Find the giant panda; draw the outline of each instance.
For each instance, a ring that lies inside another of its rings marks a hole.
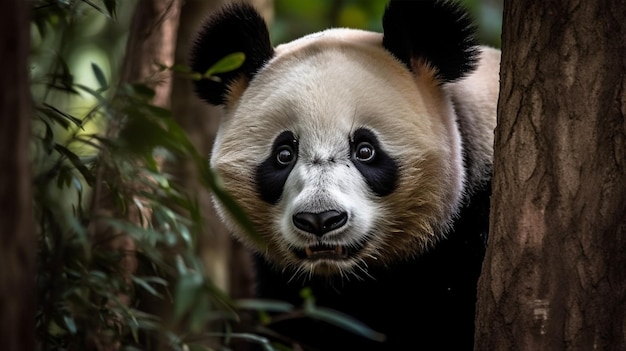
[[[390,1],[382,19],[383,33],[343,28],[327,29],[275,47],[271,45],[265,21],[253,7],[244,3],[229,4],[211,15],[199,30],[189,57],[193,71],[203,72],[230,53],[244,52],[246,61],[237,69],[195,82],[195,92],[207,103],[223,107],[223,114],[209,161],[224,188],[244,209],[262,240],[253,240],[218,200],[214,201],[218,213],[234,236],[249,247],[256,257],[257,297],[302,304],[300,291],[308,286],[318,306],[342,312],[386,336],[384,340],[371,340],[321,321],[305,318],[273,323],[269,326],[304,350],[472,350],[477,283],[486,246],[491,188],[493,134],[499,83],[500,50],[478,45],[471,19],[459,3],[438,1]]]

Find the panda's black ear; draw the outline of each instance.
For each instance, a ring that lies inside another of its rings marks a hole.
[[[388,4],[383,17],[383,46],[407,66],[410,70],[414,70],[411,59],[428,64],[436,69],[437,78],[442,82],[450,82],[458,79],[475,69],[478,54],[475,36],[475,28],[470,17],[462,7],[455,2],[445,1],[392,1]]]
[[[222,105],[228,103],[229,85],[243,76],[250,80],[266,62],[274,56],[274,50],[271,44],[267,26],[263,18],[251,5],[244,3],[232,3],[219,10],[207,19],[198,33],[190,53],[190,66],[194,72],[204,73],[218,61],[228,55],[237,52],[244,52],[245,60],[242,66],[233,71],[216,74],[220,81],[205,78],[194,82],[195,90],[199,97],[214,105]]]

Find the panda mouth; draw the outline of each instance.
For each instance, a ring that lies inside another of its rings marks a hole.
[[[303,259],[313,260],[322,259],[326,259],[337,260],[346,259],[355,254],[360,248],[355,248],[347,247],[340,245],[332,245],[320,243],[319,244],[308,246],[303,249],[295,249],[294,252],[298,258]]]

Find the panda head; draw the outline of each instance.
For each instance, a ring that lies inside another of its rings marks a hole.
[[[237,237],[251,246],[277,267],[302,276],[364,276],[372,266],[383,266],[421,254],[445,234],[457,212],[463,197],[465,176],[459,132],[453,106],[442,85],[457,80],[473,70],[476,62],[476,51],[470,19],[454,3],[390,1],[383,19],[384,34],[348,29],[332,29],[313,34],[272,48],[264,19],[250,6],[245,4],[228,5],[210,18],[200,31],[191,54],[193,71],[203,72],[229,53],[244,52],[247,60],[238,70],[218,75],[219,79],[204,79],[196,82],[196,93],[210,104],[224,106],[224,113],[212,152],[211,163],[228,191],[246,211],[265,241],[260,245],[253,243],[217,200],[216,206],[222,218]]]

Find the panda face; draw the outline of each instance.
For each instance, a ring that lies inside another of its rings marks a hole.
[[[211,160],[226,189],[243,206],[265,241],[265,247],[256,247],[267,259],[280,267],[291,269],[294,275],[335,275],[363,277],[373,265],[385,265],[400,258],[419,254],[439,238],[454,215],[462,192],[463,172],[458,131],[454,124],[454,114],[445,94],[439,87],[432,72],[424,68],[414,75],[382,47],[380,34],[344,29],[335,29],[312,35],[276,48],[276,54],[254,77],[242,91],[231,88],[231,101],[218,133]],[[229,226],[243,241],[252,243],[217,202],[218,210]]]

